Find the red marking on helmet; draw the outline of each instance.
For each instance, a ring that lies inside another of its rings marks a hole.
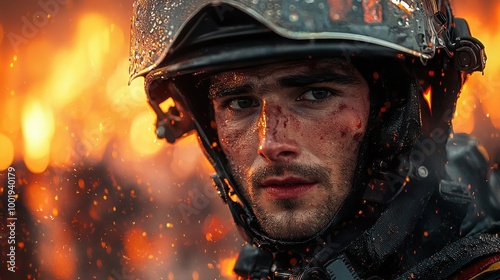
[[[382,9],[381,0],[364,0],[366,1],[362,1],[363,5],[364,17],[364,22],[367,23],[381,23],[383,18],[383,14]]]
[[[330,6],[330,17],[332,21],[341,21],[346,20],[347,16],[347,15],[352,8],[352,0],[328,0],[328,2]]]

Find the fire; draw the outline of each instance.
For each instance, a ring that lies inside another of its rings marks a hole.
[[[86,94],[86,90],[100,81],[103,72],[106,68],[107,56],[112,53],[111,46],[111,41],[115,40],[120,43],[124,42],[123,35],[116,31],[114,27],[101,15],[89,13],[82,16],[79,21],[79,25],[75,40],[73,44],[70,48],[57,53],[53,62],[44,92],[47,99],[53,101],[56,108],[62,109],[80,96]]]
[[[153,112],[143,112],[133,119],[130,131],[130,136],[129,140],[132,147],[141,155],[150,155],[155,154],[163,147],[163,143],[157,138],[155,133],[154,124],[156,118]]]
[[[467,5],[463,2],[455,1],[454,12],[459,16],[467,19],[474,36],[481,40],[486,47],[485,49],[488,56],[487,65],[483,76],[477,73],[471,76],[463,89],[457,105],[457,109],[453,123],[456,132],[464,132],[469,133],[473,131],[476,119],[473,113],[477,108],[481,108],[485,116],[489,116],[492,123],[496,128],[500,128],[500,99],[498,95],[500,84],[498,77],[500,73],[500,57],[494,53],[494,46],[500,45],[500,34],[496,28],[500,23],[500,4],[491,2],[478,4],[477,6]],[[486,11],[492,11],[493,15],[486,18],[480,15]]]
[[[128,266],[144,275],[146,279],[159,279],[163,276],[161,272],[163,267],[167,265],[173,253],[168,240],[161,234],[158,235],[150,234],[144,229],[134,227],[126,233],[123,239],[125,243],[125,251],[123,257],[127,262]]]
[[[124,239],[127,243],[127,247],[126,255],[132,262],[142,264],[146,259],[151,259],[155,256],[152,254],[154,246],[152,242],[148,238],[146,232],[140,229],[134,228],[127,233]]]
[[[200,149],[197,148],[198,142],[197,137],[193,134],[192,134],[177,142],[175,146],[174,145],[173,156],[174,160],[171,165],[172,169],[178,171],[182,170],[183,171],[176,174],[178,178],[183,180],[188,179],[189,176],[198,172],[200,172],[203,174],[210,174],[209,171],[213,170],[207,159],[203,155]]]
[[[22,117],[24,142],[25,144],[24,151],[25,155],[24,157],[25,163],[29,170],[34,173],[41,173],[48,167],[51,141],[54,133],[54,119],[52,109],[48,106],[34,99],[28,101],[23,109]]]
[[[51,273],[55,279],[70,279],[75,275],[76,267],[75,262],[77,261],[76,254],[72,240],[72,236],[68,232],[68,228],[63,225],[55,224],[48,229],[46,234],[48,239],[53,240],[52,244],[48,243],[40,245],[42,260],[45,265],[41,269],[42,271]]]
[[[27,200],[26,204],[30,210],[30,212],[34,214],[38,220],[42,221],[53,220],[58,214],[54,215],[54,212],[58,212],[57,208],[58,206],[55,193],[53,189],[44,184],[43,185],[34,183],[27,186]]]
[[[423,94],[423,96],[429,107],[429,111],[431,112],[432,115],[432,89],[430,86]]]
[[[2,147],[2,153],[0,153],[0,170],[6,170],[12,163],[14,159],[14,146],[12,142],[8,137],[3,134],[0,133],[0,147]]]
[[[206,241],[213,242],[219,241],[223,239],[227,233],[229,228],[233,226],[232,225],[228,220],[223,220],[216,217],[207,217],[207,218],[204,222],[204,227]]]
[[[114,49],[123,47],[126,41],[124,31],[108,21],[103,15],[88,12],[79,18],[77,31],[73,37],[73,42],[56,45],[44,40],[35,40],[28,45],[26,54],[22,56],[14,55],[9,67],[15,71],[18,67],[26,70],[25,77],[40,77],[23,96],[25,100],[22,112],[22,130],[24,142],[24,162],[32,173],[44,172],[50,164],[66,166],[81,158],[101,159],[106,145],[115,133],[113,124],[118,114],[108,114],[111,110],[108,100],[102,98],[102,90],[106,88],[103,73],[114,71],[122,73],[121,88],[127,88],[126,56],[119,57],[124,61],[119,69],[114,63],[119,58]],[[5,112],[13,111],[19,104],[16,91],[11,90],[12,101],[5,104]],[[2,154],[2,166],[12,165],[13,157]],[[39,61],[43,63],[37,67],[21,67],[29,61],[31,63]],[[51,54],[52,60],[40,59],[41,54]],[[18,136],[10,134],[6,136],[9,141]],[[117,88],[108,84],[107,89],[113,91]],[[11,122],[8,130],[16,132],[11,127],[17,123]],[[92,113],[96,108],[100,113]]]
[[[474,130],[474,117],[473,113],[476,108],[476,100],[474,95],[469,89],[469,84],[465,84],[462,89],[461,96],[457,102],[457,106],[453,121],[453,125],[455,132],[459,132],[470,133]]]
[[[235,279],[237,275],[235,273],[233,270],[234,265],[236,264],[237,256],[233,257],[220,259],[219,268],[221,272],[221,275],[227,278],[228,279]]]

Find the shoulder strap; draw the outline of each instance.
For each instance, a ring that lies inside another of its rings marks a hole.
[[[406,178],[400,193],[389,205],[371,229],[368,230],[350,244],[347,247],[345,252],[348,259],[362,271],[362,275],[366,273],[368,275],[378,270],[379,268],[389,256],[397,252],[398,248],[402,246],[409,237],[409,233],[413,232],[435,190],[435,185],[437,181],[437,174],[431,171],[437,169],[434,165],[437,160],[434,160],[435,156],[432,155],[425,159],[424,163],[418,166],[411,166],[408,178]]]
[[[474,261],[478,259],[492,254],[496,254],[500,253],[500,236],[493,234],[478,234],[460,239],[455,242],[448,245],[438,252],[429,258],[421,262],[411,269],[396,279],[407,279],[424,280],[445,279]]]

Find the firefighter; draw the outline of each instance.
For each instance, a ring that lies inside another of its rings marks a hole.
[[[144,76],[149,103],[158,116],[157,135],[171,143],[194,131],[216,172],[212,177],[217,191],[230,210],[236,225],[249,245],[242,249],[234,270],[243,279],[499,279],[500,258],[498,180],[498,172],[490,170],[487,155],[474,139],[467,135],[453,134],[451,122],[459,92],[469,74],[485,70],[486,56],[482,43],[472,36],[464,19],[454,17],[447,0],[375,0],[351,1],[319,0],[179,0],[163,1],[139,0],[134,3],[131,37],[130,78]],[[166,108],[161,104],[169,99],[176,105]]]

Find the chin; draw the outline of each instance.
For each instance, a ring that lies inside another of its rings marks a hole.
[[[323,229],[328,223],[329,219],[320,219],[321,215],[317,214],[316,211],[306,210],[283,211],[283,213],[272,214],[259,220],[264,231],[269,237],[277,239],[291,241],[308,239]]]

